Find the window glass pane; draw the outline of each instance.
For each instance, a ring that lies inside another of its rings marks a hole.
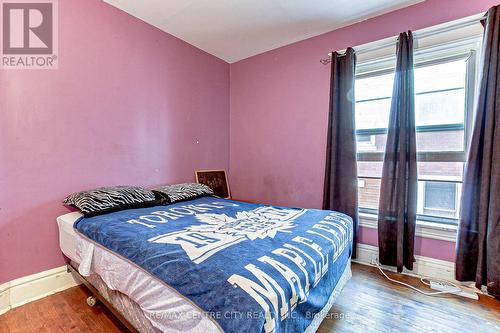
[[[451,62],[422,67],[415,69],[415,87],[416,125],[421,126],[464,123],[466,64],[465,59]],[[391,73],[372,77],[356,79],[355,86],[356,114],[356,129],[386,128],[390,111],[394,74]]]
[[[454,88],[465,88],[466,72],[466,66],[467,64],[465,59],[443,63],[430,66],[420,67],[416,68],[414,72],[415,84],[415,93],[417,93]]]
[[[380,183],[380,179],[358,178],[358,191],[359,207],[365,208],[378,209],[379,199]]]
[[[463,178],[463,162],[417,162],[417,169],[419,180],[432,180],[450,181],[461,182]],[[381,177],[382,175],[383,161],[377,162],[357,161],[358,173],[358,177],[362,178],[365,177]]]
[[[382,161],[378,162],[369,162],[359,161],[357,162],[358,168],[358,177],[381,177],[382,173],[382,169],[383,163]]]
[[[454,90],[435,92],[418,95],[415,98],[415,108],[416,126],[424,126],[450,124],[464,124],[465,106],[465,89],[460,89],[458,90]]]
[[[454,210],[456,209],[455,200],[456,202],[456,184],[452,183],[427,181],[425,184],[424,209]]]
[[[419,180],[437,180],[454,181],[461,182],[463,178],[463,162],[418,162],[417,165],[418,172],[418,176]]]
[[[417,164],[418,180],[440,180],[461,182],[462,180],[464,169],[464,162],[418,162]],[[383,162],[372,162],[358,161],[358,177],[382,177],[382,172]]]
[[[386,97],[390,98],[392,94],[394,74],[390,72],[390,74],[381,75],[363,78],[355,79],[355,99],[357,102],[366,100],[375,99]]]
[[[464,129],[460,130],[453,130],[431,131],[419,131],[416,135],[416,139],[417,151],[464,151]]]
[[[364,129],[383,128],[387,128],[388,124],[390,110],[391,98],[385,98],[387,99],[374,100],[362,102],[357,102],[355,106],[355,111],[356,129]]]
[[[387,128],[390,108],[393,85],[394,74],[390,73],[371,77],[356,79],[355,84],[355,98],[356,102],[355,109],[356,129]]]
[[[417,131],[416,138],[417,151],[464,151],[464,130],[448,130],[446,129],[440,130],[430,129],[432,130],[421,131]],[[357,134],[357,152],[384,152],[387,138],[387,134]]]
[[[419,182],[419,190],[417,208],[417,213],[420,214],[441,217],[454,218],[458,218],[459,210],[460,183],[446,182],[426,181],[424,182]]]
[[[361,135],[357,134],[357,152],[384,152],[385,150],[386,139],[387,135],[385,134],[373,134]]]
[[[463,162],[418,162],[418,192],[417,213],[423,215],[429,215],[439,217],[458,218],[459,210],[459,204],[461,193],[461,183],[463,176]],[[381,182],[380,178],[373,179],[369,177],[381,177],[383,165],[383,161],[377,162],[372,162],[358,161],[358,185],[359,207],[366,208],[378,209],[378,198]],[[439,196],[438,188],[443,189],[443,195],[442,202],[433,197]],[[453,207],[447,203],[451,202],[451,197],[455,198]],[[428,187],[431,190],[430,196],[426,196]],[[455,189],[453,193],[451,189]]]

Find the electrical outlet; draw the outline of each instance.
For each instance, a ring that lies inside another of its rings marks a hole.
[[[378,254],[372,254],[371,260],[371,264],[373,265],[377,265],[378,263]]]
[[[468,298],[472,299],[477,300],[479,299],[478,295],[475,292],[463,289],[459,287],[456,287],[452,285],[440,282],[441,281],[435,281],[431,280],[430,283],[430,287],[435,290],[449,292],[449,293]]]

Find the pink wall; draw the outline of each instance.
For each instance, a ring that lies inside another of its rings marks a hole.
[[[328,89],[330,68],[320,64],[319,59],[324,58],[328,52],[393,36],[408,29],[415,30],[479,13],[498,3],[498,0],[428,0],[422,3],[274,50],[241,61],[231,65],[230,105],[230,179],[233,197],[293,206],[320,207],[322,201],[327,128]],[[445,260],[453,260],[455,243],[425,239],[417,239],[417,253]],[[375,229],[362,229],[360,242],[377,245]]]
[[[59,70],[0,70],[0,284],[9,280],[62,265],[64,261],[58,246],[58,236],[55,217],[68,211],[59,203],[70,192],[103,185],[126,184],[154,185],[163,183],[193,180],[195,168],[229,168],[229,64],[160,31],[98,0],[59,1]]]

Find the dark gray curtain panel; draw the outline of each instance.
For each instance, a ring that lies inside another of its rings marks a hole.
[[[414,245],[417,199],[417,175],[414,95],[413,44],[412,32],[408,31],[399,35],[397,46],[397,60],[388,128],[388,133],[382,173],[378,219],[379,262],[383,264],[397,267],[398,272],[402,271],[404,266],[409,269],[413,270],[414,254]]]
[[[332,53],[331,69],[329,115],[328,128],[327,149],[323,204],[323,209],[338,211],[347,214],[354,220],[354,236],[352,257],[356,259],[356,249],[358,229],[358,191],[354,111],[354,90],[356,57],[353,48],[347,48],[345,55],[340,55],[336,52]]]
[[[486,284],[488,292],[500,299],[500,124],[500,66],[499,62],[500,42],[500,10],[497,5],[488,11],[485,27],[479,88],[479,92],[475,112],[475,117],[463,185],[457,244],[456,267],[456,279],[460,281],[475,281],[478,288]]]

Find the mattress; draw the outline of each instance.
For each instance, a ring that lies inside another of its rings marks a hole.
[[[176,291],[167,286],[162,282],[123,258],[85,238],[73,228],[73,223],[82,216],[78,211],[60,216],[57,220],[59,230],[60,248],[65,255],[79,265],[79,273],[86,278],[96,273],[101,278],[109,289],[118,291],[126,295],[139,305],[145,316],[151,323],[155,327],[161,331],[167,332],[221,332],[217,325],[212,322],[205,314]]]
[[[76,231],[73,227],[74,222],[78,219],[83,216],[80,212],[73,212],[61,216],[57,218],[57,220],[59,231],[59,237],[60,247],[64,255],[70,259],[75,262],[80,263],[76,252],[76,248],[77,240],[79,236]]]

